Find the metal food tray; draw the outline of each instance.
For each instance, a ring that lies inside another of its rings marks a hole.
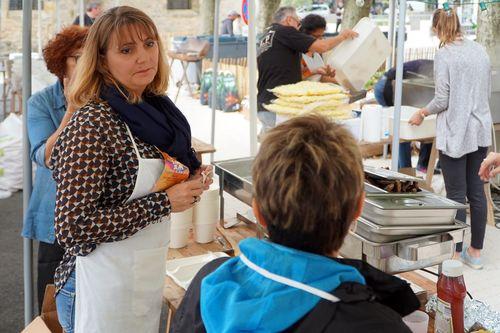
[[[366,197],[364,207],[361,216],[370,221],[383,226],[393,226],[397,225],[401,226],[416,225],[441,225],[446,224],[451,225],[455,223],[455,217],[458,209],[464,209],[466,206],[453,201],[441,196],[436,195],[432,193],[421,193],[413,194],[406,193],[402,194],[372,194]]]
[[[458,221],[451,225],[432,225],[410,226],[381,226],[359,217],[357,224],[356,233],[366,239],[373,242],[380,243],[386,243],[401,240],[412,238],[423,235],[429,235],[447,231],[449,231],[468,227],[465,223]]]
[[[234,196],[243,202],[251,206],[252,204],[252,195],[253,191],[251,171],[254,158],[246,158],[236,159],[218,162],[213,162],[215,173],[219,176],[220,194],[222,199],[222,192],[225,191]],[[221,216],[223,216],[223,200],[221,199]]]
[[[383,194],[383,193],[387,194],[388,193],[387,191],[376,186],[367,182],[365,182],[364,185],[364,189],[366,193],[366,195],[379,194]]]
[[[364,165],[363,167],[365,173],[373,177],[378,178],[390,180],[395,180],[415,182],[425,182],[425,180],[421,178],[411,176],[401,173],[386,169],[380,168]]]
[[[370,241],[360,235],[350,232],[347,236],[339,253],[345,258],[360,259],[385,272],[391,274],[395,274],[428,267],[440,264],[445,260],[451,259],[455,251],[455,244],[464,241],[465,237],[469,234],[469,227],[464,227],[459,229],[440,233],[386,243],[379,243]]]

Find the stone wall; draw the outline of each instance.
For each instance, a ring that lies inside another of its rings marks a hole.
[[[150,16],[157,25],[165,45],[169,45],[170,39],[174,36],[197,35],[200,27],[200,2],[205,0],[191,0],[192,10],[167,10],[167,0],[107,0],[102,2],[105,8],[109,8],[118,4],[133,6],[142,10]],[[56,10],[55,0],[45,0],[41,15],[41,48],[55,34],[57,23],[56,14],[60,12],[60,21],[62,26],[70,24],[78,14],[78,0],[59,0],[60,10]],[[0,31],[0,54],[22,51],[22,10],[8,11],[8,0],[1,0]],[[221,0],[220,16],[221,21],[231,9],[240,11],[241,5],[241,0]],[[33,9],[32,34],[32,42],[33,52],[38,52],[38,11]]]

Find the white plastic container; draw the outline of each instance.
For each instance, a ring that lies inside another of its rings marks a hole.
[[[184,289],[186,290],[189,286],[192,280],[201,268],[207,263],[215,259],[222,257],[228,257],[227,253],[219,252],[210,252],[205,254],[201,255],[182,258],[177,259],[167,260],[166,267],[166,274],[171,277],[174,281],[176,283]]]
[[[362,126],[362,137],[363,141],[368,142],[378,142],[381,140],[382,126],[382,106],[373,104],[368,104],[363,107],[361,116]]]
[[[383,63],[390,54],[391,50],[391,45],[387,39],[373,21],[365,17],[358,22],[353,29],[360,35],[357,38],[344,41],[331,52],[331,56],[327,59],[327,63],[336,69],[336,79],[345,88],[352,91],[358,91],[362,89],[364,85],[372,76]]]
[[[172,213],[171,221],[170,243],[169,247],[174,249],[181,248],[186,246],[188,242],[190,229],[192,228],[193,220],[193,209],[191,208],[183,212],[176,213]]]
[[[436,115],[430,115],[425,118],[420,126],[414,126],[409,124],[408,122],[412,115],[420,109],[414,107],[408,106],[401,106],[400,131],[400,139],[409,140],[416,140],[435,137],[436,133]],[[391,135],[393,135],[394,113],[394,107],[390,107],[391,110],[389,116],[389,130]]]
[[[193,216],[194,236],[195,241],[199,243],[208,243],[213,241],[217,225],[219,222],[219,198],[219,188],[214,186],[202,194],[200,202],[194,206]]]
[[[337,122],[345,126],[350,132],[356,140],[356,141],[360,141],[362,136],[361,127],[361,118],[353,118],[351,119],[341,120]]]

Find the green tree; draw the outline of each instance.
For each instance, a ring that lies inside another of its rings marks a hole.
[[[305,5],[309,5],[313,3],[311,0],[282,0],[281,2],[281,6],[292,6],[296,8],[298,8]]]

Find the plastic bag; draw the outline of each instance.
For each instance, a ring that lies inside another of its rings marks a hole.
[[[22,122],[21,117],[11,113],[0,125],[0,168],[2,171],[0,174],[0,190],[9,191],[13,192],[22,189],[23,183],[23,161],[22,138]]]
[[[164,158],[165,166],[163,171],[161,175],[153,187],[152,192],[157,192],[166,190],[172,186],[182,182],[189,178],[189,168],[185,166],[181,163],[176,160],[166,153],[162,152]]]

